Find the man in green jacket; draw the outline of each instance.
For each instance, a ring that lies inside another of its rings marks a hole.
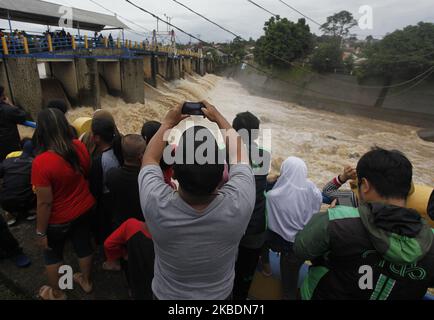
[[[297,235],[294,250],[299,258],[312,261],[312,265],[301,289],[302,298],[306,300],[314,299],[337,300],[375,300],[422,299],[430,286],[434,285],[434,257],[433,232],[426,222],[416,211],[405,208],[406,200],[411,189],[412,175],[412,164],[401,152],[374,149],[362,157],[357,166],[360,205],[358,209],[340,206],[314,216],[305,229]]]

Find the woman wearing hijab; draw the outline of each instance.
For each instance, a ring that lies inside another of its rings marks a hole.
[[[322,198],[321,191],[308,178],[308,170],[304,161],[295,157],[289,157],[282,165],[281,170],[281,174],[273,188],[267,195],[268,228],[269,230],[268,239],[268,243],[272,250],[281,254],[280,266],[283,291],[283,297],[287,300],[295,300],[297,296],[299,270],[304,262],[296,258],[293,251],[293,246],[297,233],[303,229],[315,213],[319,212],[322,204]]]

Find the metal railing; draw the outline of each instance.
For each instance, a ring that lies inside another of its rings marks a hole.
[[[126,49],[131,51],[144,52],[164,53],[182,56],[186,56],[200,58],[202,54],[189,50],[179,50],[175,49],[171,46],[164,46],[160,45],[154,46],[147,43],[128,40],[123,41],[120,39],[115,40],[107,37],[94,38],[86,35],[82,36],[70,36],[62,37],[57,35],[53,36],[49,34],[41,36],[36,35],[34,36],[3,36],[1,39],[2,51],[4,56],[13,55],[32,55],[42,53],[50,53],[73,50],[74,51],[84,49]]]

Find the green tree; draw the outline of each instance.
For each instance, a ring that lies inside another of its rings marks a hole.
[[[313,55],[311,59],[312,68],[316,71],[322,73],[329,72],[333,72],[337,69],[342,67],[342,51],[339,44],[334,41],[328,41],[330,42],[321,43],[315,50]]]
[[[240,60],[241,60],[245,57],[246,53],[246,48],[247,42],[243,40],[239,37],[237,37],[230,43],[229,48],[230,53],[235,59]]]
[[[289,64],[281,59],[292,62],[298,59],[306,57],[311,52],[313,45],[313,38],[309,27],[306,23],[305,19],[299,19],[297,23],[292,22],[285,18],[281,19],[280,17],[273,17],[265,23],[264,30],[265,34],[259,38],[256,44],[254,53],[256,61],[260,64],[266,66],[285,67],[290,68]],[[276,58],[281,57],[282,59]]]
[[[350,12],[344,10],[331,16],[327,18],[327,22],[323,24],[320,28],[325,34],[333,37],[337,39],[342,43],[343,39],[347,37],[350,33],[351,29],[358,24],[358,23]]]
[[[363,78],[369,76],[381,76],[387,78],[409,78],[417,75],[427,70],[434,65],[434,24],[421,22],[415,26],[408,26],[402,30],[398,30],[384,37],[381,41],[369,43],[363,53],[366,62],[362,65],[359,71],[359,76]]]

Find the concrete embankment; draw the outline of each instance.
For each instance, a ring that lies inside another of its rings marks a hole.
[[[40,287],[47,284],[47,278],[41,249],[36,245],[35,232],[35,222],[22,222],[17,226],[10,229],[26,253],[32,261],[32,265],[28,268],[24,269],[18,269],[11,260],[0,260],[0,284],[10,289],[10,299],[36,299]],[[94,290],[90,295],[86,295],[80,288],[75,288],[71,291],[67,291],[68,298],[72,300],[121,300],[128,299],[128,291],[125,275],[121,272],[114,273],[102,270],[103,254],[100,248],[95,255],[93,271]],[[77,260],[73,253],[72,246],[68,244],[65,253],[64,263],[72,266],[75,272],[79,271]]]
[[[318,76],[313,75],[298,77],[284,81],[267,76],[248,66],[243,69],[239,65],[223,70],[220,74],[234,79],[241,83],[251,94],[277,100],[293,102],[305,107],[324,110],[346,115],[355,115],[380,120],[424,128],[434,128],[434,102],[433,91],[429,82],[423,86],[404,93],[396,97],[396,90],[392,90],[390,97],[385,99],[382,107],[375,107],[382,89],[367,88],[366,86],[381,86],[383,81],[372,79],[359,87],[354,77],[336,75]]]

